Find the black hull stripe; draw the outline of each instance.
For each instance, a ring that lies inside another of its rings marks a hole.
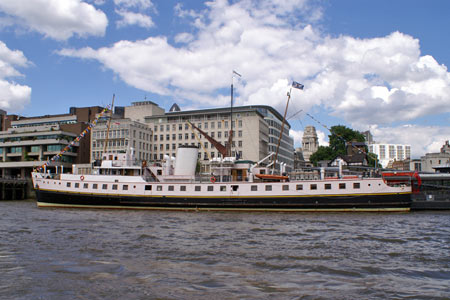
[[[411,203],[410,194],[365,195],[347,196],[343,196],[297,197],[278,197],[268,198],[264,197],[240,198],[219,198],[149,197],[140,197],[134,196],[128,197],[113,195],[92,195],[69,193],[54,192],[37,190],[38,206],[67,207],[87,207],[110,208],[151,209],[177,209],[184,210],[188,209],[199,210],[237,210],[274,211],[329,210],[357,210],[372,211],[397,210],[402,211],[409,210]]]

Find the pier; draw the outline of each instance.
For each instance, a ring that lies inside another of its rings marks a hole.
[[[31,186],[31,182],[29,185],[29,180],[25,179],[16,178],[8,177],[0,178],[0,200],[23,200],[28,198],[29,191],[28,190],[28,186]]]
[[[450,173],[421,173],[420,176],[422,183],[419,191],[412,195],[412,201],[411,210],[450,210]]]

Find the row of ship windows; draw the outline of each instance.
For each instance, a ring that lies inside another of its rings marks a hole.
[[[272,185],[266,183],[265,187],[265,191],[272,191]],[[317,190],[318,186],[317,184],[310,184],[309,187],[310,190]],[[324,184],[324,190],[332,190],[332,184]],[[356,181],[353,185],[353,189],[360,189],[360,183]],[[167,191],[175,191],[175,185],[168,185]],[[226,191],[227,186],[223,185],[219,185],[219,191]],[[298,184],[295,186],[296,190],[303,190],[303,184]],[[339,183],[339,189],[346,189],[346,183]],[[152,185],[145,185],[145,191],[152,191]],[[201,191],[201,185],[196,185],[193,189],[197,192]],[[238,191],[239,185],[231,185],[231,189],[234,191]],[[258,191],[258,185],[251,185],[251,191]],[[282,185],[282,191],[288,191],[290,186],[288,185]],[[163,191],[163,185],[157,185],[156,188],[157,191]],[[108,189],[108,184],[101,184],[101,189],[106,190]],[[214,185],[207,186],[207,191],[214,191]],[[180,191],[186,191],[186,186],[182,184],[179,188]],[[89,189],[89,183],[83,183],[83,189]],[[118,190],[118,184],[112,184],[112,190]],[[122,190],[129,190],[129,185],[122,185]],[[98,189],[99,184],[92,184],[92,189]],[[75,183],[74,186],[76,188],[80,188],[80,183]],[[71,182],[67,182],[67,187],[71,187]],[[136,188],[135,184],[132,188]]]

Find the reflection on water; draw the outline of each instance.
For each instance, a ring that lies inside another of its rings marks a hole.
[[[450,212],[428,212],[399,214],[329,213],[229,213],[54,209],[38,209],[33,201],[0,202],[0,299],[289,299],[450,299]]]

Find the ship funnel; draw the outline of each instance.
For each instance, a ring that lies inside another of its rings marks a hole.
[[[198,157],[198,147],[191,145],[183,145],[178,147],[176,159],[175,164],[175,175],[195,175],[195,171],[197,163]]]

